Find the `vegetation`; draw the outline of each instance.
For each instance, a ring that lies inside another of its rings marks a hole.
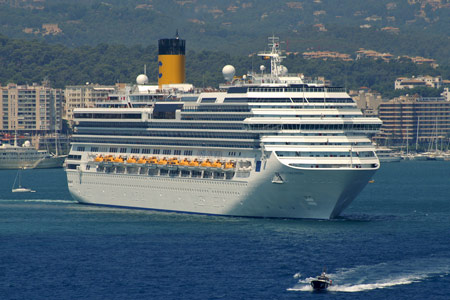
[[[116,43],[126,45],[155,45],[158,38],[174,36],[176,29],[180,29],[181,36],[187,40],[189,49],[198,51],[205,50],[221,51],[238,55],[245,55],[265,46],[266,37],[274,33],[288,42],[289,51],[300,52],[310,49],[335,51],[353,54],[361,47],[395,55],[411,55],[437,59],[440,64],[448,61],[450,23],[448,1],[367,0],[363,1],[349,0],[321,0],[317,1],[293,0],[278,1],[264,0],[191,0],[187,1],[173,0],[41,0],[22,0],[20,1],[0,1],[0,33],[13,38],[36,39],[72,47]],[[49,32],[41,26],[55,23],[61,31]],[[398,31],[385,31],[385,27],[396,27]],[[318,24],[323,24],[323,31],[318,30]]]
[[[143,72],[146,64],[150,81],[157,82],[157,50],[155,46],[132,46],[100,44],[94,47],[90,46],[84,46],[72,48],[61,45],[54,45],[39,41],[29,41],[10,39],[0,35],[0,82],[4,85],[10,82],[21,84],[40,82],[45,78],[49,79],[53,87],[63,88],[67,85],[76,85],[88,82],[111,85],[117,82],[133,83],[137,75]],[[364,59],[348,62],[336,61],[306,60],[300,55],[288,55],[284,63],[291,73],[302,73],[309,77],[323,76],[332,81],[334,85],[342,86],[348,89],[356,89],[364,86],[378,91],[386,98],[397,96],[401,93],[408,93],[417,92],[425,96],[436,96],[437,90],[429,89],[419,89],[415,91],[394,91],[394,82],[397,77],[404,76],[430,75],[435,76],[441,75],[445,79],[450,79],[450,69],[448,65],[434,69],[426,65],[417,65],[407,61],[391,62],[376,61],[368,59]],[[188,51],[186,61],[187,81],[199,87],[216,87],[224,81],[221,72],[223,65],[230,64],[235,66],[237,76],[242,75],[253,69],[258,71],[260,65],[267,62],[256,56],[232,55],[223,52],[209,51]]]

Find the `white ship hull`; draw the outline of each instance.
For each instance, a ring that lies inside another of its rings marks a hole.
[[[35,160],[10,160],[6,161],[1,161],[0,164],[0,170],[3,169],[29,169],[34,168],[34,166],[36,162]]]
[[[33,160],[21,159],[15,159],[0,161],[0,169],[31,169],[58,168],[62,168],[66,156],[60,156],[56,157],[49,157],[38,159]]]
[[[255,217],[329,219],[336,217],[346,208],[369,181],[376,170],[353,169],[339,170],[295,169],[270,160],[267,164],[265,169],[258,173],[253,171],[248,178],[228,180],[200,179],[194,178],[148,176],[148,175],[109,174],[76,170],[67,170],[67,174],[69,190],[73,197],[81,203],[121,207],[217,215]],[[272,182],[276,171],[283,179],[283,183]]]
[[[68,155],[64,155],[62,156],[53,156],[49,158],[46,158],[41,160],[36,164],[34,168],[38,169],[51,168],[60,168],[62,167],[67,156]]]

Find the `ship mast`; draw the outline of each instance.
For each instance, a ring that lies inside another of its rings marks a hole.
[[[282,73],[283,66],[281,64],[282,60],[286,57],[281,55],[279,37],[278,37],[273,36],[268,38],[269,40],[269,44],[268,44],[271,50],[267,51],[259,52],[257,55],[262,57],[266,60],[270,59],[271,61],[271,67],[270,82],[278,82],[279,80],[278,78]]]

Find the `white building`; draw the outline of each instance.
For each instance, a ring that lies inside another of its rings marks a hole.
[[[442,86],[442,78],[439,76],[435,77],[429,76],[417,76],[419,77],[414,77],[410,78],[402,77],[396,79],[395,84],[395,89],[410,89],[418,87],[422,87],[439,88]]]

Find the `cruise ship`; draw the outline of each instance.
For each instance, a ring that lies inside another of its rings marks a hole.
[[[289,74],[282,64],[283,58],[278,37],[269,37],[269,50],[257,54],[271,63],[268,72],[263,65],[259,71],[237,77],[233,66],[227,65],[222,70],[227,83],[216,90],[198,90],[183,82],[184,75],[168,73],[168,69],[163,69],[171,55],[180,62],[171,72],[184,72],[184,40],[177,39],[160,40],[159,64],[160,68],[158,86],[146,85],[148,78],[139,74],[136,86],[124,95],[111,95],[110,103],[105,102],[94,108],[81,108],[74,111],[76,126],[66,166],[69,191],[78,203],[177,212],[229,216],[283,218],[327,219],[338,217],[363,189],[378,169],[380,164],[370,137],[378,132],[382,122],[377,118],[364,117],[344,88],[327,86],[321,81],[306,80],[303,76]],[[168,83],[160,80],[172,76],[178,77]]]

